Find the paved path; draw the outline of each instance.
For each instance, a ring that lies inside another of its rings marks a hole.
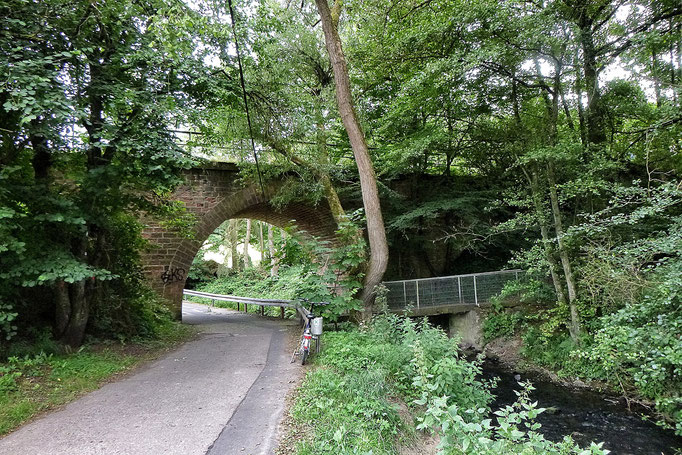
[[[287,349],[287,324],[294,324],[226,310],[209,310],[204,306],[184,303],[183,322],[200,326],[201,336],[121,381],[109,384],[56,412],[51,413],[0,440],[0,454],[65,455],[113,454],[158,455],[226,454],[261,455],[271,454],[276,443],[277,427],[284,409],[284,397],[293,385],[300,371],[300,365],[290,364]]]

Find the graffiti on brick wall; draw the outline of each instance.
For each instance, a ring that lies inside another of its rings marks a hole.
[[[184,281],[186,272],[184,268],[177,268],[179,267],[171,268],[168,266],[164,266],[164,270],[161,274],[161,279],[163,283],[167,284],[175,282]]]

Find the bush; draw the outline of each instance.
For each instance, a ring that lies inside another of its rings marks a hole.
[[[524,320],[523,314],[517,311],[515,312],[511,312],[503,310],[499,311],[492,310],[487,316],[483,324],[483,330],[484,340],[489,341],[498,338],[503,338],[508,339],[515,335],[521,327]]]
[[[391,401],[399,399],[411,404],[418,421],[418,429],[436,432],[441,436],[441,454],[594,454],[605,454],[600,445],[594,444],[586,450],[581,449],[568,437],[558,443],[547,441],[537,431],[541,426],[533,420],[542,410],[529,400],[530,384],[524,385],[517,402],[495,412],[496,422],[490,416],[493,384],[480,381],[480,361],[466,361],[459,353],[456,340],[449,339],[443,331],[430,325],[424,320],[416,322],[411,319],[383,313],[375,318],[365,329],[325,334],[325,349],[317,360],[318,368],[307,375],[294,407],[294,418],[312,428],[314,434],[299,445],[297,454],[395,454],[395,443],[403,432],[409,435],[410,426],[401,422]]]
[[[427,406],[425,414],[417,428],[425,430],[438,431],[441,437],[440,454],[451,455],[496,455],[500,454],[537,455],[553,454],[604,455],[609,452],[602,449],[602,443],[592,443],[588,449],[582,450],[568,435],[560,442],[547,441],[537,430],[542,426],[534,420],[544,409],[537,407],[537,402],[531,402],[529,396],[533,388],[529,383],[525,383],[517,394],[519,398],[514,404],[495,411],[496,423],[490,417],[486,408],[475,408],[463,409],[454,404],[449,406],[447,397],[439,397],[427,394],[416,403]]]
[[[631,383],[642,396],[654,400],[657,410],[672,420],[675,424],[677,433],[682,435],[682,339],[680,335],[682,331],[682,261],[678,260],[663,268],[650,280],[655,285],[644,293],[642,301],[635,305],[629,305],[613,314],[602,317],[602,327],[595,335],[593,344],[579,353],[576,357],[601,364],[613,381],[626,393],[625,387]]]

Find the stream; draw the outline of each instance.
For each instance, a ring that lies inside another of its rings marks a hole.
[[[589,446],[591,441],[604,442],[604,447],[616,455],[672,455],[682,452],[682,437],[676,436],[672,430],[665,430],[649,421],[643,421],[639,413],[628,411],[627,406],[623,399],[612,397],[590,390],[569,388],[550,381],[538,373],[520,373],[520,380],[525,381],[530,380],[535,388],[531,397],[539,402],[539,408],[553,408],[552,412],[544,412],[536,419],[542,426],[539,431],[548,439],[558,441],[565,435],[570,435],[582,447]],[[499,377],[498,387],[494,391],[497,397],[493,405],[494,409],[513,403],[517,399],[513,391],[519,389],[516,374],[495,360],[487,359],[483,365],[483,377],[488,378]]]

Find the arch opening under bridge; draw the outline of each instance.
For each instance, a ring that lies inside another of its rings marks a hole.
[[[194,168],[185,172],[183,184],[174,192],[172,198],[183,203],[188,212],[196,218],[192,238],[186,238],[174,230],[165,228],[157,221],[146,221],[143,235],[150,243],[142,256],[144,274],[150,286],[166,300],[178,321],[182,316],[182,296],[188,272],[197,253],[206,239],[225,221],[233,218],[259,220],[281,228],[293,226],[306,235],[328,241],[333,244],[337,243],[336,233],[337,227],[328,205],[323,201],[316,205],[295,202],[278,209],[271,205],[270,199],[283,182],[275,182],[265,187],[265,196],[258,185],[244,186],[240,181],[237,165],[222,164],[208,168]]]

